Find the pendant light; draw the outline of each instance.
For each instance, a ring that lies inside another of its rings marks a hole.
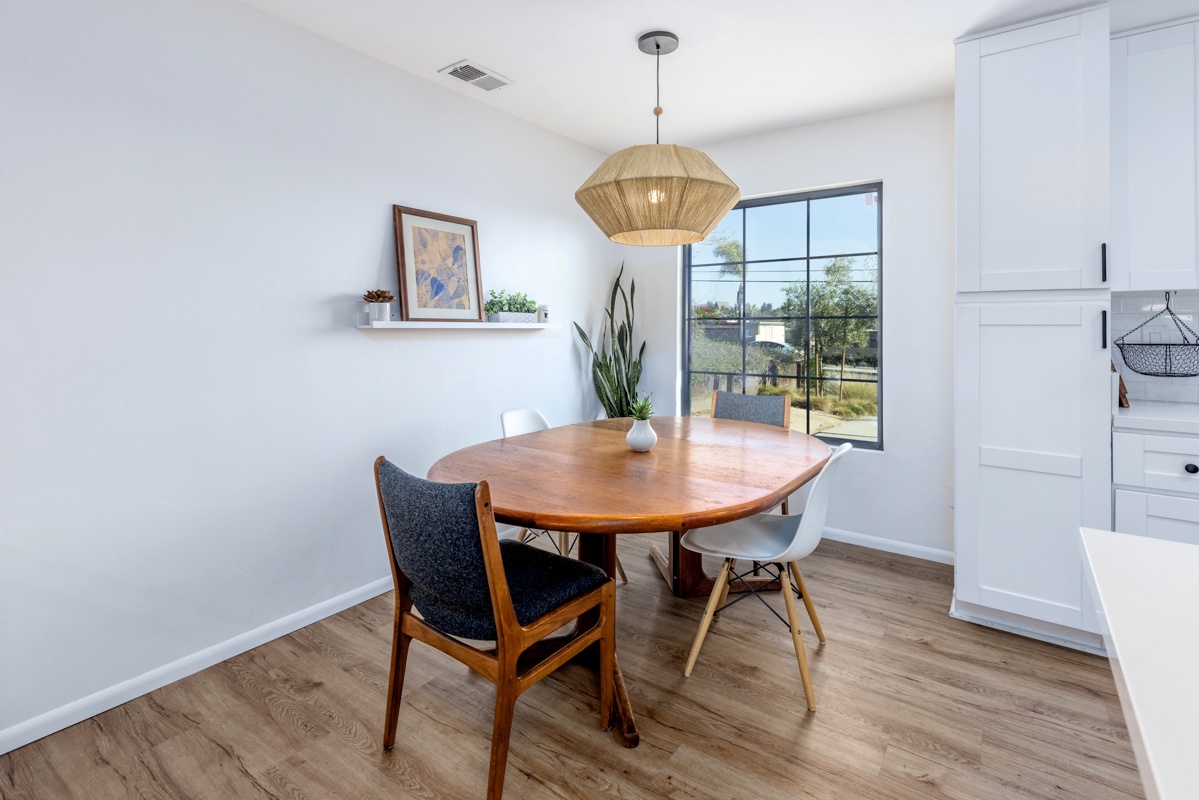
[[[628,147],[609,156],[576,192],[576,201],[610,240],[621,244],[672,246],[701,242],[740,199],[740,190],[703,152],[682,146],[660,144],[658,128],[662,111],[660,104],[660,57],[678,49],[678,37],[666,31],[654,31],[641,36],[638,41],[639,50],[656,58],[659,104],[654,108],[656,135],[654,144]]]

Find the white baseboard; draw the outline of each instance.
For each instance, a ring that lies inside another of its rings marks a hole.
[[[961,601],[954,597],[948,614],[953,618],[1069,648],[1102,656],[1107,655],[1103,639],[1100,635],[1033,619],[1016,614],[988,608]]]
[[[132,678],[0,731],[0,755],[13,750],[154,690],[358,604],[390,590],[393,586],[392,578],[388,576],[312,606]]]
[[[953,565],[954,551],[940,549],[834,528],[825,528],[824,538],[877,550],[913,557],[934,562]]]

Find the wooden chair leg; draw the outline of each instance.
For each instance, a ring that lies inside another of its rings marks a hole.
[[[411,637],[402,633],[399,616],[394,627],[392,657],[385,710],[385,727],[383,744],[385,750],[391,750],[394,746],[397,731],[399,711],[406,668],[406,663]]]
[[[617,555],[615,563],[616,563],[616,568],[622,582],[627,584],[628,580],[627,575],[619,558]]]
[[[565,556],[569,556],[570,550],[570,533],[563,531],[558,533],[558,548],[561,555]]]
[[[604,601],[601,611],[601,623],[604,627],[600,642],[599,687],[600,716],[601,730],[608,731],[612,726],[612,713],[614,698],[615,670],[615,600],[613,591]]]
[[[715,611],[713,614],[713,619],[716,620],[720,618],[721,611],[719,610],[726,604],[733,573],[737,566],[737,559],[731,559],[729,566],[730,573],[728,579],[725,584]]]
[[[698,656],[701,647],[713,617],[714,611],[719,605],[719,600],[727,586],[731,559],[726,559],[712,589],[706,609],[700,623],[684,672],[684,676],[690,676]]]
[[[786,608],[802,682],[809,710],[815,710],[816,704],[807,662],[802,635],[800,630],[798,613],[794,595],[785,585],[782,593],[785,600]],[[784,565],[779,564],[779,569],[782,576],[786,574]]]
[[[524,543],[529,537],[530,532],[528,528],[522,528],[519,533],[517,539],[519,542]]]
[[[808,614],[811,620],[820,643],[826,642],[818,616],[803,578],[798,566],[798,562],[791,562],[789,566]]]
[[[496,688],[497,693],[493,725],[491,756],[488,781],[487,800],[501,800],[503,792],[506,766],[515,706],[518,694],[515,678],[515,662],[509,671],[501,667],[504,673]]]

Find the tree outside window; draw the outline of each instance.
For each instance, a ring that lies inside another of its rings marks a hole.
[[[874,184],[833,192],[811,193],[740,203],[705,242],[686,248],[688,307],[687,330],[689,380],[684,383],[693,414],[709,414],[711,392],[716,389],[754,394],[786,394],[793,404],[793,427],[832,440],[852,441],[861,446],[881,446],[881,430],[879,410],[881,185]]]

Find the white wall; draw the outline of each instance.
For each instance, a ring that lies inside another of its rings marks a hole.
[[[950,560],[953,548],[951,494],[952,466],[953,240],[953,102],[948,98],[706,146],[702,149],[739,185],[745,198],[873,180],[883,181],[882,343],[884,451],[856,450],[846,463],[828,518],[834,537],[937,560]],[[676,301],[673,319],[656,323],[649,348],[665,353],[678,338],[681,308]],[[662,385],[674,366],[655,362],[654,385]]]
[[[575,205],[572,193],[603,156],[238,4],[224,0],[46,0],[0,6],[0,366],[0,753],[389,587],[370,466],[380,452],[419,475],[444,453],[498,435],[499,411],[535,403],[556,423],[593,417],[597,408],[568,321],[585,319],[594,328],[621,256]],[[395,203],[477,219],[484,287],[521,290],[551,304],[562,329],[542,332],[422,331],[361,333],[353,327],[358,295],[371,287],[396,287],[391,205]]]
[[[619,246],[618,252],[626,268],[626,283],[636,280],[636,317],[634,331],[636,346],[643,340],[647,342],[643,375],[639,388],[639,393],[652,395],[655,415],[671,416],[679,414],[679,398],[682,294],[680,247],[663,247]]]

